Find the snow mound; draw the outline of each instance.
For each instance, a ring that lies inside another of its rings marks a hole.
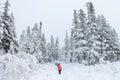
[[[28,54],[24,52],[19,52],[17,55],[17,57],[21,58],[19,59],[24,59],[25,63],[27,63],[28,67],[31,69],[37,69],[35,68],[39,65],[37,65],[37,60],[35,56],[35,55]]]
[[[25,80],[27,77],[26,76],[31,70],[26,63],[24,59],[20,59],[20,58],[14,55],[12,55],[8,53],[9,54],[7,54],[0,56],[0,80]]]

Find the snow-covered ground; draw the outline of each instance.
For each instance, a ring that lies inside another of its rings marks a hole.
[[[25,54],[10,55],[12,54],[6,54],[2,56],[0,56],[0,80],[120,80],[120,62],[116,62],[112,63],[102,64],[91,66],[86,66],[76,63],[71,63],[65,64],[67,63],[61,63],[62,67],[62,74],[60,75],[58,74],[57,67],[54,63],[40,64],[37,63],[35,58],[33,57],[35,56],[30,55],[23,53]]]
[[[62,72],[62,74],[60,75],[58,74],[57,67],[53,64],[44,64],[39,67],[38,70],[32,73],[30,78],[28,79],[31,80],[119,80],[120,78],[120,62],[115,62],[117,63],[110,63],[106,65],[101,65],[89,66],[85,66],[78,64],[61,64],[63,69]]]

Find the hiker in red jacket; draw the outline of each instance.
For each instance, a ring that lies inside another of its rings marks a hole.
[[[60,63],[57,65],[59,74],[61,74],[62,67],[61,67]]]

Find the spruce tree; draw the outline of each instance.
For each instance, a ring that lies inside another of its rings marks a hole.
[[[78,25],[77,27],[78,24],[78,19],[77,15],[78,17],[77,12],[78,11],[74,10],[74,14],[72,15],[74,15],[73,24],[77,29]]]
[[[78,12],[80,13],[77,13],[78,17],[77,15],[77,28],[75,25],[73,29],[72,27],[72,30],[71,35],[72,33],[71,38],[71,43],[73,51],[73,53],[72,51],[73,55],[71,54],[73,56],[73,60],[76,62],[77,60],[77,62],[81,62],[82,60],[86,60],[87,59],[86,55],[87,55],[86,51],[87,49],[87,45],[86,47],[87,41],[86,37],[87,33],[86,35],[87,31],[86,28],[87,30],[86,25],[87,25],[86,22],[86,17],[84,12],[82,9]]]
[[[69,56],[70,52],[70,42],[68,34],[68,32],[66,32],[65,40],[64,41],[64,45],[65,47],[64,48],[65,60],[67,63],[69,60],[70,54]]]
[[[100,43],[98,39],[98,29],[96,21],[95,10],[93,4],[90,2],[88,2],[87,5],[87,13],[88,11],[87,16],[88,14],[87,21],[88,19],[87,26],[87,31],[88,29],[87,38],[89,50],[88,57],[88,64],[91,64],[89,65],[94,64],[99,62],[99,53],[97,49],[97,45]]]
[[[20,36],[19,44],[21,45],[19,45],[20,51],[24,51],[25,53],[25,48],[26,38],[26,34],[24,29],[22,33]]]
[[[59,38],[57,36],[55,43],[55,60],[58,60],[59,58]]]
[[[48,57],[48,62],[51,62],[50,53],[51,53],[50,50],[50,43],[47,43],[47,50],[46,50]]]
[[[48,61],[48,56],[46,50],[47,50],[46,47],[46,41],[45,34],[43,32],[42,39],[41,49],[42,53],[43,61],[46,62]]]
[[[53,35],[51,35],[51,39],[50,48],[50,60],[51,62],[55,61],[55,47]]]
[[[1,25],[3,29],[3,33],[2,36],[3,34],[1,41],[2,39],[2,43],[3,49],[5,52],[6,54],[9,50],[11,53],[16,53],[17,51],[18,44],[17,43],[16,38],[15,27],[14,22],[14,18],[12,14],[10,16],[9,11],[9,9],[10,5],[8,1],[9,0],[7,0],[4,5],[3,9],[4,9],[1,15]]]

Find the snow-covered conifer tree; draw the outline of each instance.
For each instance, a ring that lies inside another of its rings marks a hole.
[[[74,61],[81,62],[83,60],[87,59],[86,55],[87,57],[86,49],[87,51],[87,48],[86,43],[87,45],[86,36],[87,33],[86,28],[86,17],[84,11],[81,9],[79,13],[77,13],[78,17],[77,15],[78,20],[77,23],[77,27],[72,28],[72,34],[71,38],[72,40],[71,44],[73,45],[73,54],[74,58],[73,56],[74,60]]]
[[[65,61],[68,62],[70,58],[70,40],[68,34],[68,32],[66,32],[66,34],[64,42],[64,49]]]
[[[73,24],[75,27],[79,27],[77,26],[78,24],[78,19],[77,15],[78,17],[77,12],[78,11],[74,10],[74,14],[72,15],[74,15]]]
[[[51,52],[50,51],[50,43],[47,43],[47,50],[46,50],[48,57],[48,61],[51,62],[50,57]]]
[[[9,12],[9,8],[10,4],[9,4],[8,0],[7,0],[4,5],[3,9],[4,9],[1,15],[1,25],[3,29],[2,42],[3,49],[5,52],[6,54],[9,50],[11,53],[16,53],[17,51],[18,44],[17,43],[16,38],[15,27],[14,22],[14,18],[12,14],[10,16]]]
[[[99,42],[98,37],[98,27],[96,21],[95,10],[93,4],[90,2],[88,2],[87,5],[87,13],[88,11],[87,16],[87,21],[88,19],[87,26],[87,31],[88,29],[87,37],[89,50],[88,57],[88,63],[90,64],[94,64],[99,62],[99,54],[97,49],[97,45],[101,43]]]
[[[43,32],[42,39],[41,50],[42,52],[43,62],[47,62],[49,57],[48,56],[47,52],[46,49],[47,51],[46,46],[46,41],[45,34]]]
[[[20,51],[24,51],[25,53],[25,49],[26,37],[26,33],[24,29],[22,33],[20,36],[19,45],[20,43],[19,47]]]
[[[59,58],[59,50],[60,52],[59,47],[59,38],[57,36],[55,43],[55,60],[58,60]]]
[[[26,33],[26,41],[24,42],[26,42],[24,46],[25,46],[25,52],[28,53],[33,54],[33,49],[34,51],[32,39],[32,35],[30,27],[28,26]]]
[[[51,39],[50,48],[50,60],[51,62],[55,61],[55,47],[53,35],[51,35]]]
[[[119,40],[117,34],[114,29],[111,28],[111,27],[106,21],[105,17],[103,15],[98,17],[98,23],[97,21],[99,28],[99,32],[98,30],[99,35],[99,39],[101,43],[100,47],[101,45],[100,52],[101,58],[103,58],[103,60],[111,61],[115,61],[120,58],[117,57],[119,57],[119,53],[120,49],[119,50],[120,45]]]

